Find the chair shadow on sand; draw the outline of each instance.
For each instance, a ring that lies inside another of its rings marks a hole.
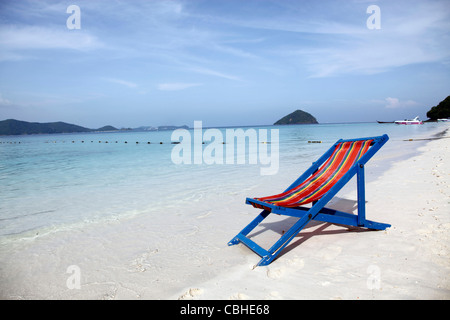
[[[303,233],[301,243],[318,234],[336,233],[336,231],[326,230],[330,224],[337,224],[356,227],[363,227],[369,229],[384,230],[392,225],[366,219],[365,196],[365,165],[378,150],[388,141],[389,137],[385,134],[377,137],[339,140],[290,185],[284,192],[270,196],[255,198],[246,197],[246,203],[258,209],[264,209],[250,223],[228,242],[229,247],[241,242],[261,257],[257,266],[269,265],[284,250],[311,221],[318,221],[329,224],[322,225],[316,230]],[[278,225],[264,224],[262,228],[269,228],[282,234],[269,250],[265,249],[253,240],[247,237],[252,231],[272,213],[285,216],[299,218],[283,235],[283,228]],[[340,211],[329,207],[331,202],[345,185],[351,181],[356,176],[357,201],[335,201],[333,206],[346,207],[351,210]],[[297,239],[297,243],[289,247],[290,250],[300,243]],[[357,206],[357,214],[353,213]]]
[[[295,236],[297,239],[283,249],[279,256],[282,256],[313,237],[340,234],[351,232],[369,232],[374,230],[363,228],[317,221],[312,221],[307,225],[306,225],[300,233]],[[282,235],[300,218],[292,217],[288,217],[280,221],[260,223],[261,229],[250,234],[249,235],[251,238],[270,231]],[[328,208],[351,213],[356,215],[358,208],[357,201],[343,198],[335,197],[331,203],[330,201]],[[333,225],[339,226],[343,229],[326,230]],[[307,229],[314,229],[308,232]]]

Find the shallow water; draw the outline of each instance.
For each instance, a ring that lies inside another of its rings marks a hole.
[[[427,138],[446,129],[448,124],[430,123],[419,126],[402,126],[390,124],[357,123],[353,124],[331,124],[288,126],[244,127],[244,132],[256,133],[258,137],[257,152],[267,147],[267,153],[279,161],[273,175],[261,175],[261,168],[268,167],[258,153],[254,155],[257,163],[249,163],[253,151],[247,146],[244,156],[244,164],[237,164],[236,157],[232,164],[226,164],[226,144],[223,145],[223,164],[206,164],[204,153],[199,164],[195,164],[194,145],[191,150],[191,163],[174,164],[172,152],[181,145],[171,144],[173,131],[127,132],[17,136],[0,136],[0,241],[12,238],[32,237],[37,234],[75,227],[121,217],[142,214],[159,214],[164,211],[165,219],[190,213],[189,208],[203,208],[204,212],[195,212],[199,215],[206,214],[208,205],[217,201],[217,195],[224,193],[230,194],[244,191],[253,192],[270,181],[281,180],[292,181],[294,172],[302,172],[337,140],[341,138],[369,137],[387,133],[391,139],[375,157],[383,158],[383,154],[390,154],[391,159],[408,156],[393,142],[408,139]],[[270,141],[272,130],[279,130],[279,153],[275,155],[275,146],[270,144],[263,145],[261,133],[266,131]],[[226,139],[226,130],[234,130],[238,128],[223,128],[219,130]],[[200,147],[203,152],[209,146],[209,141]],[[194,143],[194,130],[184,131],[190,134]],[[321,141],[321,143],[308,143],[308,141]],[[234,150],[237,154],[238,142]]]

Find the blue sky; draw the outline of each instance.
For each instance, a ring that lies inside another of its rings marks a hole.
[[[0,120],[10,118],[39,122],[62,121],[94,128],[109,124],[118,127],[135,127],[147,125],[193,125],[194,120],[202,120],[204,126],[232,126],[270,124],[298,108],[310,112],[322,123],[329,122],[393,120],[419,116],[424,119],[427,111],[450,94],[450,0],[369,1],[233,0],[165,0],[129,1],[73,0],[67,1],[45,0],[36,1],[0,0]],[[80,29],[69,29],[65,23],[72,14],[65,12],[71,4],[80,7]],[[372,16],[366,10],[371,4],[380,7],[380,29],[369,29],[366,22]]]

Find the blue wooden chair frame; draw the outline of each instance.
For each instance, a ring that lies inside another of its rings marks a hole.
[[[290,186],[286,190],[286,191],[296,187],[304,181],[316,171],[331,156],[338,143],[349,141],[373,140],[370,148],[346,173],[333,187],[310,207],[296,207],[292,208],[279,206],[269,203],[250,198],[246,198],[246,204],[258,204],[270,209],[265,209],[249,224],[228,243],[229,246],[242,243],[248,247],[256,253],[262,258],[257,265],[262,266],[270,264],[299,232],[312,220],[350,226],[367,228],[374,230],[384,230],[392,225],[372,221],[366,219],[365,205],[365,189],[364,166],[369,160],[390,138],[386,134],[377,137],[343,140],[338,141],[326,152]],[[271,213],[295,217],[299,218],[297,222],[286,232],[279,239],[269,250],[263,248],[248,237],[247,236],[253,229],[267,217]],[[357,215],[347,213],[324,207],[344,186],[356,173],[357,177],[357,199],[358,211]]]

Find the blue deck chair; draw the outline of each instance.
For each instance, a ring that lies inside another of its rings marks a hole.
[[[259,198],[247,198],[245,203],[264,210],[227,244],[231,246],[242,243],[259,255],[261,259],[257,265],[263,266],[271,263],[298,233],[312,220],[350,226],[367,228],[374,230],[384,230],[391,225],[367,220],[365,210],[365,195],[364,166],[373,155],[388,141],[389,137],[385,135],[375,137],[345,140],[339,140],[326,152],[290,186],[282,193],[271,196]],[[268,251],[246,236],[271,213],[295,217],[299,219]],[[325,206],[344,186],[356,173],[357,177],[357,200],[358,210],[357,215],[326,208]],[[313,204],[309,207],[302,206],[309,203]]]

